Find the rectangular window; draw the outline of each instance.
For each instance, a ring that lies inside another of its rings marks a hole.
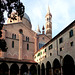
[[[72,46],[73,46],[73,41],[69,44]]]
[[[27,50],[29,50],[29,44],[27,44]]]
[[[52,56],[52,53],[50,53],[50,56]]]
[[[37,57],[40,56],[40,52],[39,54],[38,52]]]
[[[12,41],[12,48],[14,48],[14,41]]]
[[[53,48],[53,47],[52,43],[48,48],[49,50]]]
[[[72,37],[73,35],[73,31],[72,29],[69,33],[69,37]]]
[[[50,51],[50,46],[48,48]]]
[[[45,51],[46,53],[46,48]]]
[[[59,40],[59,44],[63,42],[63,38],[61,37]]]
[[[42,51],[41,54],[42,56]]]
[[[60,50],[61,52],[63,48],[61,46]]]

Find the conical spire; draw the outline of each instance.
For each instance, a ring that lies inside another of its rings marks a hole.
[[[38,24],[37,28],[37,32],[41,32]]]
[[[50,9],[48,4],[48,8],[47,13],[50,14]]]

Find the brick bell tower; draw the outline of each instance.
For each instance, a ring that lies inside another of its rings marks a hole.
[[[47,13],[45,17],[46,21],[46,34],[51,40],[52,38],[52,21],[51,23],[52,16],[50,12],[50,9],[48,5],[48,8]]]

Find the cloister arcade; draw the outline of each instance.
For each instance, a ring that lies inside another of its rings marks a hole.
[[[74,59],[70,55],[67,55],[63,58],[63,60],[62,60],[62,66],[59,60],[56,58],[54,59],[53,63],[52,63],[53,65],[51,66],[51,64],[50,61],[47,61],[46,64],[44,63],[41,64],[41,66],[40,65],[38,65],[38,75],[75,75],[75,64],[74,64]],[[47,65],[45,66],[45,65]],[[40,69],[40,70],[39,70]]]
[[[51,61],[47,61],[45,65],[45,63],[40,64],[42,65],[38,64],[39,65],[35,64],[37,65],[32,64],[30,65],[25,63],[21,64],[15,63],[9,63],[3,62],[1,63],[0,61],[0,75],[24,75],[24,73],[27,73],[29,75],[75,75],[75,67],[74,60],[70,55],[66,55],[63,59],[62,62],[62,66],[60,62],[57,58],[54,59],[52,65],[53,63],[53,68],[52,66],[50,62]]]
[[[0,65],[0,75],[22,75],[26,74],[30,75],[28,74],[33,75],[37,75],[37,67],[36,69],[37,66],[33,64],[29,65],[30,64],[24,64],[26,63],[22,64],[12,63],[8,63],[2,62]]]

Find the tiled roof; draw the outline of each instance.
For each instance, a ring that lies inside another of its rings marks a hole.
[[[11,58],[0,58],[0,62],[4,62],[15,63],[22,63],[33,64],[37,64],[34,60],[22,59],[22,60]]]

